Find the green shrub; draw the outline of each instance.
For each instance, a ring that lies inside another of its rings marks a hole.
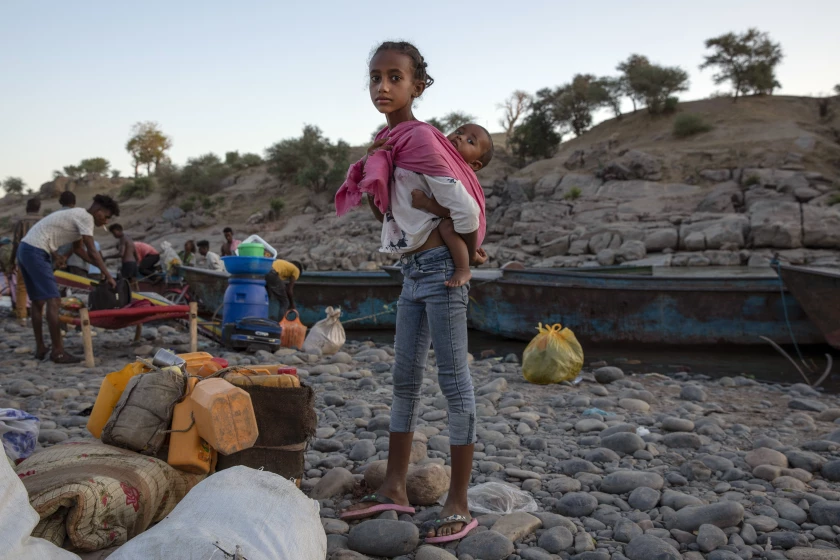
[[[664,106],[663,113],[667,114],[671,114],[675,112],[679,101],[678,97],[671,96],[666,99]]]
[[[157,187],[154,178],[148,177],[139,177],[123,185],[118,195],[121,200],[127,200],[133,198],[143,199],[150,195],[152,191]]]
[[[679,138],[683,138],[712,130],[712,125],[708,124],[700,115],[694,114],[683,114],[676,117],[673,128],[673,135]]]
[[[745,179],[744,184],[745,186],[749,186],[756,185],[761,183],[761,180],[759,176],[755,175],[751,175]]]
[[[827,202],[829,206],[840,204],[840,192],[832,194],[829,198]]]
[[[194,198],[189,198],[189,199],[182,201],[179,206],[186,213],[192,212],[196,208],[196,203]]]
[[[272,198],[269,203],[272,210],[276,213],[282,211],[285,206],[285,201],[281,198]]]
[[[568,192],[565,194],[564,199],[569,200],[576,200],[581,196],[582,192],[580,188],[575,186],[570,188]]]

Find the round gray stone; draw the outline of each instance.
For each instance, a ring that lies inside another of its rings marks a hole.
[[[740,524],[744,517],[744,507],[737,502],[725,501],[709,505],[686,507],[678,511],[669,524],[669,528],[675,528],[685,531],[694,531],[704,524],[710,524],[722,528],[734,527]]]
[[[352,461],[364,461],[371,457],[377,453],[374,442],[370,440],[358,440],[353,446],[348,456]]]
[[[556,502],[555,508],[559,514],[570,517],[581,517],[590,515],[597,508],[598,500],[593,496],[587,493],[579,492],[573,492],[564,495],[561,499]]]
[[[650,534],[636,536],[625,548],[625,556],[631,560],[682,560],[682,555],[672,546],[663,540]]]
[[[680,399],[697,402],[702,402],[706,401],[707,397],[705,392],[700,386],[689,384],[682,387],[680,395]]]
[[[600,491],[611,494],[622,494],[630,492],[640,487],[646,487],[658,490],[662,488],[664,484],[663,478],[657,473],[627,470],[629,471],[617,471],[605,476],[601,482]]]
[[[817,525],[827,525],[831,526],[840,525],[840,502],[830,501],[820,501],[810,506],[810,517]]]
[[[655,489],[647,487],[638,487],[629,494],[628,503],[632,508],[644,511],[648,511],[656,506],[660,499],[661,495],[659,491]]]
[[[610,366],[606,366],[595,370],[594,375],[595,378],[598,383],[607,384],[624,378],[624,372],[619,368]]]
[[[616,452],[631,455],[637,451],[644,449],[646,445],[643,439],[635,433],[625,432],[620,432],[601,438],[601,445],[606,448]]]
[[[675,417],[667,417],[662,420],[661,425],[662,429],[669,432],[689,432],[693,431],[695,426],[693,421],[686,419]]]
[[[704,524],[699,528],[696,541],[701,551],[705,553],[708,553],[728,543],[727,535],[719,527],[708,524]]]
[[[566,528],[562,526],[557,526],[544,531],[538,540],[538,545],[550,553],[557,554],[569,550],[574,544],[574,538],[571,532]]]
[[[361,522],[352,528],[349,534],[348,543],[349,549],[368,555],[377,556],[393,557],[408,554],[416,549],[419,543],[419,530],[413,523],[381,519],[373,519]]]
[[[461,559],[465,554],[475,559],[490,560],[504,560],[513,553],[515,549],[513,542],[503,535],[493,530],[489,530],[478,533],[474,533],[464,538],[458,546],[458,555]]]

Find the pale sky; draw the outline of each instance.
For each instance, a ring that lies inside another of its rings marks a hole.
[[[829,92],[840,80],[840,3],[823,0],[706,0],[699,2],[602,0],[597,2],[484,0],[471,2],[426,0],[419,2],[328,1],[288,2],[266,1],[115,1],[0,0],[0,177],[21,176],[34,190],[51,178],[51,171],[89,157],[105,157],[125,175],[131,172],[130,159],[124,149],[132,123],[153,119],[173,140],[172,159],[176,162],[211,151],[223,156],[224,151],[257,152],[282,139],[299,135],[304,123],[315,124],[332,140],[341,138],[355,145],[367,142],[373,129],[384,121],[370,102],[366,86],[366,66],[370,50],[383,40],[402,39],[414,42],[426,58],[434,82],[414,111],[421,120],[459,110],[473,114],[490,130],[499,130],[497,104],[515,89],[535,90],[568,82],[575,73],[615,74],[615,64],[636,52],[662,64],[683,66],[691,76],[691,89],[680,97],[694,100],[726,87],[712,84],[712,70],[699,71],[706,38],[755,26],[781,43],[786,57],[778,71],[782,94],[813,95]]]

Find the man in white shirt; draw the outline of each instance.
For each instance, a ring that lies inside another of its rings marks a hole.
[[[93,230],[106,224],[111,217],[119,215],[119,205],[107,195],[96,195],[90,209],[74,208],[52,213],[33,225],[21,242],[17,251],[17,260],[32,303],[31,312],[33,329],[36,341],[36,358],[42,360],[49,354],[54,363],[79,363],[81,358],[64,352],[59,319],[60,297],[52,266],[51,256],[59,269],[64,265],[66,258],[58,254],[59,247],[66,244],[72,244],[74,253],[84,261],[97,266],[104,274],[106,282],[113,288],[117,285],[102,260],[93,240]],[[46,316],[53,347],[50,352],[43,339],[43,310],[46,302]]]
[[[219,255],[209,250],[209,241],[205,240],[202,240],[197,243],[198,250],[198,254],[196,258],[196,267],[216,271],[225,271],[224,264]]]

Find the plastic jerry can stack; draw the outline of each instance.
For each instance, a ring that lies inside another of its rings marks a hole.
[[[224,456],[252,447],[259,434],[250,394],[220,378],[209,378],[198,383],[191,395],[195,420],[199,435],[212,447]]]
[[[135,362],[126,365],[123,369],[106,375],[101,384],[99,392],[87,424],[87,428],[94,437],[100,438],[102,430],[110,417],[130,379],[137,375],[151,370],[141,362]],[[198,370],[205,363],[213,359],[213,356],[205,352],[197,352],[193,353],[181,354],[177,357],[185,360],[188,374],[192,368]]]
[[[187,394],[184,399],[175,405],[173,413],[167,463],[180,470],[195,474],[209,474],[215,465],[217,453],[199,434],[197,426],[194,421],[193,404],[191,396],[199,380],[194,377],[187,379]]]

